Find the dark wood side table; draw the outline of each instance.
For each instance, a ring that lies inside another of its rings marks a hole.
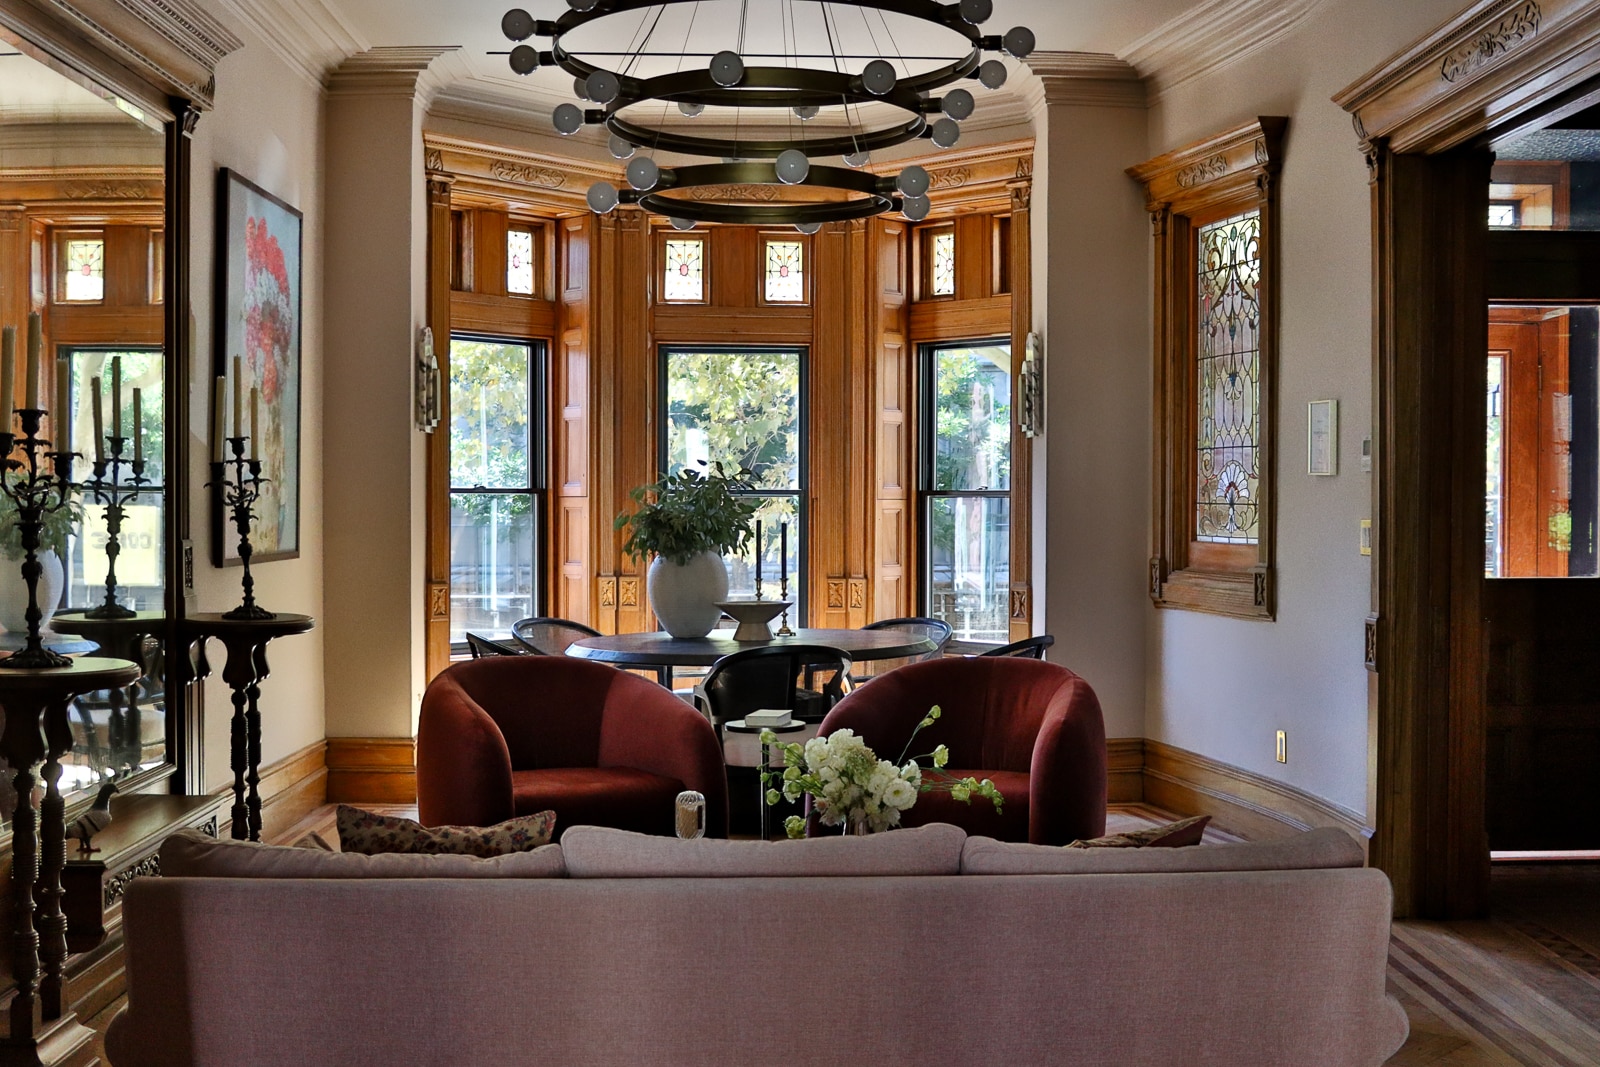
[[[161,633],[167,620],[164,612],[141,611],[124,618],[94,618],[82,609],[56,613],[51,620],[51,628],[59,633],[79,636],[95,644],[97,653],[127,659],[145,668],[144,643],[148,635]],[[134,689],[109,689],[108,768],[119,774],[136,772],[139,768],[142,733],[141,711]],[[95,757],[98,743],[91,740],[90,756]],[[85,720],[86,731],[92,740],[95,734]]]
[[[0,1064],[54,1064],[76,1055],[93,1036],[63,1006],[62,971],[68,954],[67,921],[62,905],[65,850],[64,801],[60,792],[61,758],[74,745],[66,706],[81,693],[128,686],[143,673],[136,664],[120,659],[78,658],[65,667],[48,669],[0,669],[0,705],[5,709],[5,724],[0,736],[0,752],[11,772],[17,807],[12,818],[12,967],[16,988],[9,1010],[9,1036],[0,1046]],[[34,807],[35,770],[39,765],[46,792],[36,814]]]
[[[190,614],[184,622],[192,638],[202,641],[214,637],[222,642],[228,654],[222,677],[232,691],[233,716],[231,723],[231,768],[235,774],[231,834],[234,839],[260,840],[261,801],[258,789],[261,752],[259,699],[261,682],[270,675],[265,646],[275,638],[305,633],[316,625],[310,616],[281,612],[269,619],[229,619],[219,613]],[[202,655],[197,677],[204,677],[209,669]]]

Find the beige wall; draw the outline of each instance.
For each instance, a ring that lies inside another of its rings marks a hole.
[[[207,461],[210,443],[211,383],[215,373],[212,309],[216,227],[216,171],[227,166],[300,210],[304,216],[302,259],[300,558],[254,566],[257,599],[267,608],[323,616],[323,303],[323,153],[321,89],[298,76],[265,46],[246,33],[244,49],[224,59],[217,72],[216,111],[203,115],[194,134],[191,265],[194,336],[189,478],[196,564],[197,611],[224,611],[239,603],[241,570],[213,568]],[[324,737],[323,629],[272,643],[269,654],[271,676],[262,687],[262,761],[266,765]],[[206,686],[205,787],[216,790],[233,780],[229,765],[229,692],[219,679],[225,653],[215,642],[210,649],[214,674]]]

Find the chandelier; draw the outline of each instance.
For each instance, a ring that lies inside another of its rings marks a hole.
[[[588,206],[601,214],[628,203],[667,217],[681,230],[700,222],[792,225],[812,234],[825,222],[866,218],[895,210],[916,222],[929,214],[929,173],[912,164],[887,177],[865,170],[873,153],[925,137],[941,149],[954,146],[975,106],[973,94],[955,83],[971,80],[992,91],[1006,84],[1007,66],[993,52],[1023,59],[1034,50],[1035,35],[1024,26],[988,36],[978,28],[992,15],[993,0],[704,0],[707,9],[737,10],[737,18],[705,32],[723,34],[734,47],[701,53],[688,50],[703,0],[567,0],[570,9],[552,22],[515,8],[502,17],[502,31],[516,45],[509,53],[510,68],[520,75],[555,66],[574,77],[574,93],[584,105],[561,103],[551,115],[556,131],[569,136],[589,126],[605,127],[612,156],[626,161],[627,189],[598,181],[587,191]],[[902,54],[890,17],[904,30],[910,25],[919,41],[941,30],[952,45],[944,54]],[[781,52],[746,45],[753,14],[769,29],[778,23]],[[658,45],[669,8],[689,25],[676,49]],[[708,158],[713,161],[664,167],[654,157],[657,152]],[[784,199],[776,191],[785,185],[819,190],[826,199]],[[702,135],[669,118],[672,110],[707,127]],[[547,51],[522,43],[533,37],[550,38]],[[845,48],[846,31],[865,48]],[[716,202],[704,196],[711,186],[719,190]],[[843,166],[812,160],[838,157]],[[621,51],[606,43],[627,40]]]

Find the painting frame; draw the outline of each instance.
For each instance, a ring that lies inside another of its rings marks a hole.
[[[300,486],[302,462],[303,215],[300,211],[229,168],[219,168],[217,178],[217,223],[214,301],[214,375],[228,379],[228,403],[232,400],[234,356],[241,357],[246,390],[253,386],[260,390],[262,476],[265,482],[251,531],[252,565],[300,557]],[[240,566],[237,534],[223,506],[220,485],[213,485],[213,562],[217,567]],[[208,455],[214,458],[217,442],[208,442]]]

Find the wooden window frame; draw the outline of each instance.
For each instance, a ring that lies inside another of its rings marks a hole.
[[[49,288],[52,304],[76,307],[96,307],[106,305],[108,290],[107,281],[111,244],[106,226],[59,226],[50,229],[51,263]],[[66,271],[67,247],[73,240],[99,240],[102,246],[102,294],[97,300],[74,300],[67,297]]]
[[[1278,235],[1277,188],[1286,118],[1265,117],[1131,168],[1128,173],[1144,185],[1154,235],[1154,368],[1153,529],[1148,592],[1157,607],[1186,609],[1246,619],[1269,620],[1275,618],[1276,382],[1278,339]],[[1255,544],[1229,545],[1198,542],[1194,535],[1195,512],[1194,461],[1197,393],[1196,312],[1197,232],[1203,224],[1258,210],[1261,218],[1259,433],[1258,537]]]
[[[684,307],[709,306],[712,302],[712,275],[711,236],[710,231],[701,229],[681,230],[671,227],[656,230],[655,256],[651,278],[651,286],[654,296],[654,302],[663,306]],[[699,240],[702,244],[702,280],[701,297],[697,300],[670,300],[665,297],[665,271],[667,242],[674,240]],[[764,280],[764,258],[757,263],[762,269],[757,285],[758,294],[762,291]]]
[[[762,232],[758,239],[756,301],[758,306],[783,307],[798,307],[814,305],[815,282],[812,268],[813,244],[810,236],[802,233]],[[802,246],[801,257],[804,294],[800,300],[773,300],[768,298],[766,293],[767,271],[767,246],[773,242],[798,243]]]
[[[953,301],[957,299],[960,288],[960,242],[957,232],[959,228],[953,218],[931,223],[916,227],[912,244],[914,288],[913,300],[917,302],[934,301]],[[933,293],[933,243],[936,236],[947,233],[955,237],[956,276],[954,290],[949,293],[937,294]]]

